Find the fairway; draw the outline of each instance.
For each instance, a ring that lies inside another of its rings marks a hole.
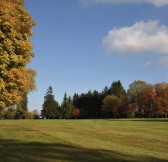
[[[117,162],[121,161],[144,162],[164,162],[168,161],[168,120],[164,119],[133,120],[113,120],[107,119],[109,120],[0,120],[0,161],[7,161],[11,162],[20,161],[39,161],[46,162],[50,161],[71,162],[110,162],[112,161]]]

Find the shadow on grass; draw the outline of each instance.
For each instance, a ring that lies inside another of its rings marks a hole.
[[[141,119],[139,120],[131,120],[133,121],[137,121],[150,122],[168,122],[168,119]]]
[[[34,162],[38,161],[45,162],[51,161],[58,162],[56,161],[69,162],[120,162],[124,162],[128,161],[137,162],[143,161],[154,162],[166,162],[166,160],[160,159],[153,157],[132,156],[125,154],[120,153],[116,151],[103,150],[97,149],[90,149],[72,146],[67,144],[55,143],[50,143],[30,142],[14,141],[10,140],[0,139],[0,161],[11,162],[19,161],[21,162],[34,161]]]
[[[140,119],[136,118],[138,119],[108,119],[111,121],[129,121],[142,122],[168,122],[168,118],[159,119],[155,119],[145,118],[147,119],[144,118]]]

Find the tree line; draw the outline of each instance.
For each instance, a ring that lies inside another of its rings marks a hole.
[[[42,106],[41,115],[42,118],[51,119],[71,119],[75,118],[86,119],[111,118],[148,118],[163,117],[167,118],[168,114],[168,83],[159,83],[154,85],[146,83],[147,82],[138,80],[129,85],[129,87],[127,91],[124,89],[120,81],[116,81],[112,83],[110,87],[106,86],[100,93],[96,90],[92,91],[90,90],[86,93],[77,94],[76,92],[73,97],[69,96],[65,93],[63,98],[63,102],[59,105],[55,99],[53,94],[53,90],[51,86],[48,88],[47,92],[44,97],[44,102]]]

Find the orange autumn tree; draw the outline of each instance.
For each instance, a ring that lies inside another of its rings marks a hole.
[[[32,57],[33,57],[32,48],[31,42],[29,37],[32,35],[32,28],[35,24],[35,23],[29,13],[24,7],[24,0],[1,0],[0,7],[0,110],[7,107],[18,104],[22,99],[23,94],[27,94],[31,90],[35,89],[35,71],[26,67],[29,62],[30,62]]]
[[[156,105],[155,103],[156,99],[156,95],[155,90],[153,85],[148,84],[143,88],[142,93],[142,108],[143,116],[146,117],[154,117],[154,116],[156,109]]]
[[[166,117],[167,119],[168,115],[168,84],[166,83],[159,83],[161,84],[156,84],[155,87],[156,98],[155,101],[156,108],[155,113],[156,113],[156,117],[161,117],[159,116]]]

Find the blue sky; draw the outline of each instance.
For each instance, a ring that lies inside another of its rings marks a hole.
[[[26,0],[26,7],[37,24],[33,29],[34,35],[31,39],[34,47],[33,52],[36,54],[29,66],[34,69],[37,73],[36,81],[37,85],[37,90],[29,94],[29,104],[28,106],[30,110],[37,109],[40,111],[44,100],[44,96],[49,86],[53,87],[55,98],[61,104],[65,91],[71,96],[75,93],[87,92],[89,89],[101,91],[106,85],[110,86],[113,81],[120,80],[126,90],[134,80],[142,80],[152,84],[168,81],[168,21],[167,17],[168,13],[168,0],[79,0]]]

